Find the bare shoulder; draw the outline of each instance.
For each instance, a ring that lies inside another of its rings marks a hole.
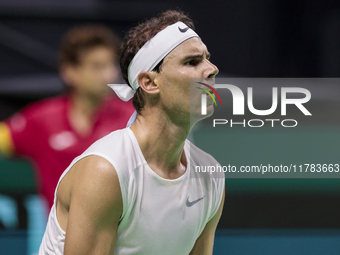
[[[101,217],[106,218],[106,215],[109,215],[118,221],[123,210],[123,202],[117,172],[110,162],[99,156],[91,155],[79,160],[69,171],[61,181],[58,190],[58,203],[57,210],[58,218],[63,229],[67,228],[69,217],[72,213],[78,214],[86,214],[86,217],[99,219]]]
[[[110,162],[103,158],[99,156],[92,155],[86,157],[82,159],[73,166],[71,180],[72,178],[71,196],[76,193],[79,193],[79,195],[86,195],[87,199],[99,197],[106,202],[118,202],[121,198],[121,193],[118,176],[116,171]]]
[[[118,178],[116,172],[114,168],[110,162],[104,158],[96,155],[90,155],[83,158],[76,163],[72,168],[73,173],[74,177],[79,178],[85,178],[89,177],[97,179],[103,179],[104,182],[106,178]]]
[[[61,181],[60,186],[58,190],[58,196],[64,189],[70,192],[74,191],[82,187],[86,187],[92,191],[103,189],[111,189],[114,191],[118,186],[114,184],[119,184],[118,175],[112,164],[102,157],[94,155],[90,155],[81,159],[76,163],[72,167],[69,171]]]

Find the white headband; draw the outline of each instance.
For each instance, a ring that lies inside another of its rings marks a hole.
[[[127,101],[131,99],[139,86],[138,81],[138,77],[139,73],[145,71],[149,72],[153,70],[162,59],[177,46],[184,41],[192,37],[199,37],[195,32],[182,22],[178,22],[174,24],[169,26],[157,33],[154,37],[144,44],[142,48],[136,54],[129,65],[128,70],[128,76],[129,82],[133,89],[126,84],[108,84],[113,89],[120,99]]]

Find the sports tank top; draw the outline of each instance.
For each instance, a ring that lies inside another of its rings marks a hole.
[[[116,244],[114,254],[140,254],[185,255],[189,254],[208,221],[215,215],[221,202],[225,182],[223,173],[209,174],[196,171],[194,166],[211,165],[217,166],[217,161],[210,155],[201,150],[187,140],[185,142],[184,150],[187,160],[187,167],[185,173],[177,179],[165,179],[156,174],[148,165],[139,146],[138,141],[129,127],[111,133],[92,144],[83,154],[76,158],[64,172],[60,178],[55,193],[54,203],[50,212],[46,229],[39,251],[39,255],[46,254],[62,255],[64,250],[65,233],[59,225],[56,215],[56,202],[58,186],[60,182],[74,164],[86,156],[93,155],[101,156],[113,165],[118,175],[121,190],[123,205],[123,212],[119,222]]]

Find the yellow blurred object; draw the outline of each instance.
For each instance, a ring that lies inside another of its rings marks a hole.
[[[13,154],[14,150],[14,145],[12,140],[10,131],[8,126],[4,123],[0,123],[0,154],[2,154],[5,156],[10,156]]]

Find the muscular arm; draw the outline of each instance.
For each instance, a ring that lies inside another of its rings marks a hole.
[[[9,128],[5,123],[1,122],[0,123],[0,156],[4,155],[5,156],[10,156],[13,154],[14,150],[14,145],[12,139],[11,133]]]
[[[63,191],[67,190],[68,182],[71,183],[69,197],[69,210],[67,223],[65,244],[64,251],[64,255],[89,254],[113,254],[114,250],[119,219],[122,213],[123,205],[121,192],[117,174],[115,170],[111,164],[103,158],[96,156],[89,156],[77,162],[71,170],[73,172],[68,180],[67,178],[63,188],[61,183],[58,190],[58,196],[61,195],[61,199],[65,198]]]
[[[213,254],[213,248],[215,233],[216,228],[222,213],[224,202],[225,197],[225,193],[224,191],[221,203],[218,210],[212,219],[208,222],[203,231],[197,240],[192,250],[189,255],[209,255]]]

